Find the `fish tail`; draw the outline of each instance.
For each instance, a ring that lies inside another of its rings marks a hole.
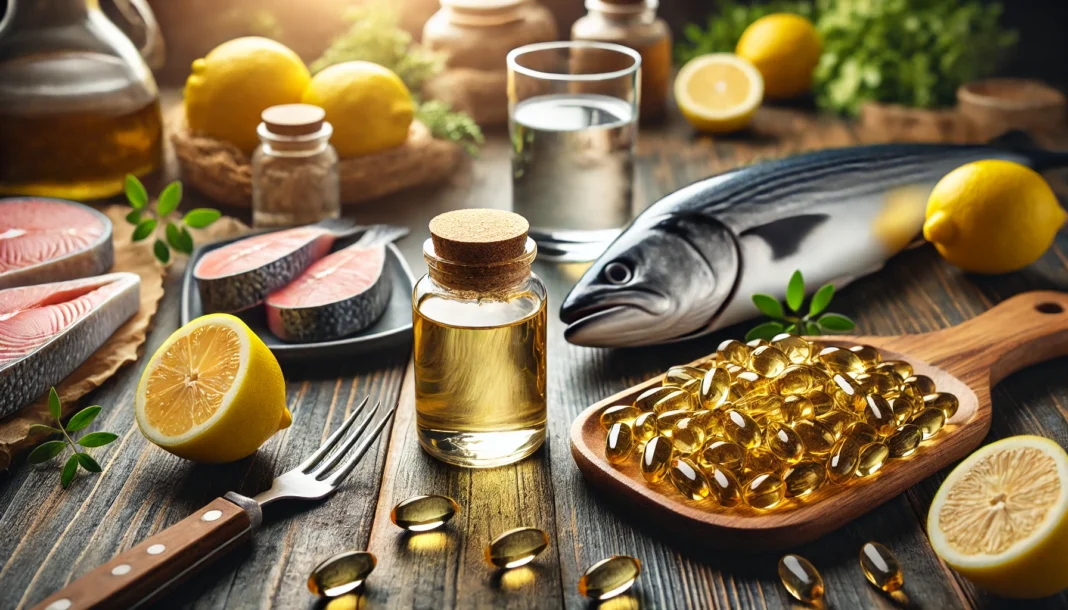
[[[1010,130],[999,135],[989,141],[989,145],[1007,150],[1011,150],[1027,156],[1035,170],[1042,171],[1042,170],[1068,166],[1068,151],[1054,151],[1043,148],[1028,132],[1021,130]]]

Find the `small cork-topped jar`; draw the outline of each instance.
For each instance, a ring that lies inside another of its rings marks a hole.
[[[430,223],[431,238],[424,243],[424,257],[430,271],[416,283],[413,294],[414,350],[417,426],[421,446],[431,455],[449,463],[470,467],[493,467],[517,461],[535,451],[544,442],[546,422],[546,288],[530,268],[536,254],[536,244],[527,235],[529,225],[521,215],[498,210],[475,209],[454,211],[435,217]]]

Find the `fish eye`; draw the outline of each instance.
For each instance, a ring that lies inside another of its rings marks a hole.
[[[626,263],[619,261],[613,261],[606,265],[603,272],[606,280],[610,283],[616,285],[622,285],[628,283],[633,277],[633,271]]]

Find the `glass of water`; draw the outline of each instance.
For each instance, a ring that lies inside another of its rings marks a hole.
[[[636,146],[641,57],[636,51],[620,45],[585,41],[565,41],[533,44],[514,49],[507,55],[510,138],[512,143],[513,211],[527,218],[530,224],[530,236],[539,244],[539,255],[553,260],[570,261],[593,260],[633,217],[633,159]]]

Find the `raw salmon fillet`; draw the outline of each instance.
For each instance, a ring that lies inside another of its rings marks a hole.
[[[104,273],[113,263],[112,226],[107,217],[93,209],[74,202],[55,199],[27,198],[0,199],[0,289],[80,278]]]

